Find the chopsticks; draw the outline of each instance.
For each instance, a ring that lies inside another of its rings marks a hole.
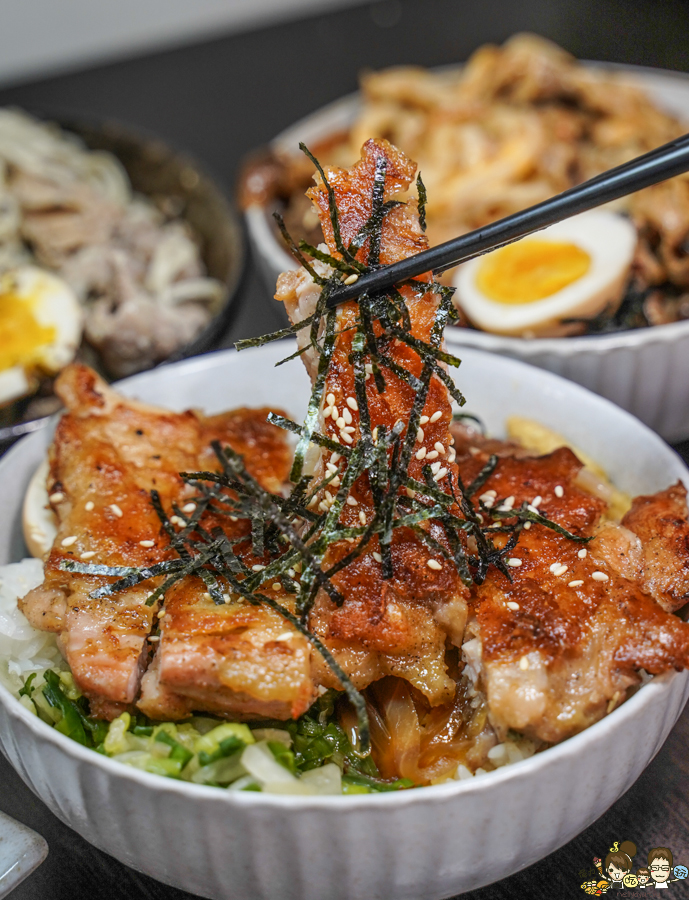
[[[684,135],[654,150],[599,175],[547,200],[471,232],[388,266],[384,266],[362,275],[354,284],[340,286],[330,294],[327,302],[330,307],[365,294],[372,295],[429,271],[438,273],[503,246],[572,216],[599,206],[689,170],[689,135]]]

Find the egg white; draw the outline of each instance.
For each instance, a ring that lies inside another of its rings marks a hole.
[[[42,375],[54,375],[72,361],[80,344],[83,325],[83,310],[75,293],[65,281],[55,275],[33,266],[22,266],[5,272],[0,278],[0,293],[11,293],[30,304],[32,315],[40,326],[54,328],[54,338],[49,342],[39,347],[33,357],[26,365],[18,364],[0,371],[0,406],[30,394],[37,386],[37,378]]]
[[[535,233],[534,238],[574,244],[586,252],[591,260],[589,269],[584,275],[542,300],[518,304],[500,303],[488,297],[477,287],[477,275],[485,257],[480,257],[461,266],[455,277],[456,301],[471,322],[481,330],[499,334],[528,337],[565,335],[578,332],[577,325],[563,323],[563,319],[593,317],[611,303],[615,308],[621,300],[628,277],[638,238],[634,225],[626,218],[607,210],[596,210],[583,213]]]

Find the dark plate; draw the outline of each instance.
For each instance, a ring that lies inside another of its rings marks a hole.
[[[213,317],[205,328],[192,342],[177,349],[172,356],[160,363],[179,360],[210,351],[218,345],[228,326],[233,304],[244,270],[246,258],[246,244],[240,220],[222,190],[193,158],[172,148],[157,137],[114,122],[91,123],[73,120],[65,115],[30,112],[38,118],[56,123],[66,131],[76,134],[90,149],[110,152],[118,159],[126,171],[135,192],[151,198],[161,197],[174,198],[181,210],[179,217],[188,222],[200,244],[201,257],[210,276],[215,278],[225,286],[225,296],[211,308]],[[28,397],[0,410],[0,454],[22,433],[40,427],[41,419],[34,419],[27,408],[32,399]],[[83,344],[79,356],[107,377],[100,364],[97,352]]]
[[[212,349],[226,329],[233,301],[243,273],[246,255],[244,235],[238,217],[220,188],[194,159],[173,149],[155,136],[131,129],[116,122],[93,124],[72,121],[62,117],[54,117],[61,127],[79,136],[90,149],[106,151],[117,157],[127,172],[134,191],[149,197],[161,196],[179,198],[183,210],[181,217],[189,223],[200,242],[201,256],[209,275],[223,283],[226,288],[225,298],[212,311],[214,316],[201,334],[191,343],[177,350],[171,359],[186,358]]]

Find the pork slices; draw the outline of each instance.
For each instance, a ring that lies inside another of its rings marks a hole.
[[[102,577],[63,571],[59,565],[68,559],[112,566],[148,566],[176,556],[152,504],[150,490],[156,490],[167,513],[190,502],[190,490],[177,473],[219,468],[210,445],[216,438],[244,456],[249,470],[266,489],[279,492],[289,469],[290,451],[283,432],[266,423],[267,410],[242,409],[209,418],[193,412],[172,413],[122,398],[85,366],[75,365],[65,370],[56,387],[68,410],[58,425],[50,456],[49,492],[59,523],[58,534],[45,566],[45,582],[21,601],[22,609],[34,626],[58,633],[61,648],[79,687],[90,700],[94,714],[110,717],[136,701],[149,655],[149,637],[154,626],[159,605],[145,605],[153,588],[150,582],[96,600],[89,595],[104,584]],[[141,705],[162,717],[180,718],[192,707],[241,715],[248,710],[259,714],[288,716],[307,707],[313,693],[308,647],[298,634],[283,641],[284,620],[269,610],[210,603],[200,582],[190,577],[178,584],[161,623],[161,638],[152,675],[147,681]],[[219,524],[237,537],[249,529],[247,523],[224,520]],[[260,685],[255,671],[271,672],[272,690]],[[173,688],[165,688],[165,672],[169,672]],[[231,664],[230,659],[248,661],[254,666]]]
[[[461,642],[466,616],[467,589],[462,585],[455,567],[440,556],[429,561],[433,555],[410,529],[396,528],[392,543],[393,578],[383,579],[377,540],[332,580],[345,599],[339,609],[322,593],[311,616],[310,627],[322,638],[358,689],[388,674],[407,679],[434,704],[449,700],[456,689],[445,664],[445,646],[447,634]],[[370,218],[377,161],[386,158],[384,201],[409,188],[416,166],[387,141],[368,141],[363,147],[361,160],[350,169],[326,169],[326,176],[335,194],[342,239],[346,247]],[[360,422],[351,357],[357,306],[351,302],[338,307],[336,343],[324,391],[318,426],[321,432],[344,446],[353,446],[360,438]],[[448,471],[456,474],[450,429],[452,401],[444,384],[433,375],[409,475],[422,482],[422,466],[432,463],[439,488],[446,489]],[[380,243],[380,263],[392,263],[425,249],[428,244],[420,226],[416,200],[394,207],[384,219]],[[413,388],[390,368],[383,367],[386,389],[380,394],[372,377],[365,383],[372,428],[385,426],[388,431],[400,420],[408,422],[415,396]],[[313,313],[321,290],[304,270],[280,275],[276,298],[283,302],[293,324]],[[438,295],[420,289],[429,276],[419,281],[419,289],[411,285],[400,288],[409,312],[412,336],[428,343],[438,310]],[[357,480],[339,521],[346,526],[366,525],[372,515],[374,500],[367,474]],[[326,187],[319,177],[309,194],[320,217],[329,252],[337,257]],[[392,340],[384,350],[393,363],[418,377],[423,365],[417,353],[404,342]],[[343,471],[341,454],[323,451],[311,458],[312,472],[317,478],[328,472]],[[346,542],[331,545],[324,564],[334,564],[352,549]],[[303,357],[311,378],[315,377],[315,355],[308,349]],[[324,668],[319,677],[329,686],[338,684]],[[361,262],[368,259],[368,242],[356,255]],[[330,499],[324,492],[318,509],[327,510]],[[302,347],[306,346],[305,332],[298,332]]]

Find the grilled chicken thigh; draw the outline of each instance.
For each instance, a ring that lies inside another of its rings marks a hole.
[[[88,595],[103,584],[103,578],[63,571],[59,563],[71,559],[112,566],[145,566],[176,556],[151,502],[150,490],[157,490],[164,509],[171,515],[173,502],[184,508],[191,492],[179,476],[179,471],[217,470],[218,464],[209,444],[217,438],[244,456],[249,470],[268,490],[279,491],[288,471],[290,451],[283,432],[266,423],[267,410],[241,409],[208,418],[194,412],[172,413],[122,398],[84,366],[75,365],[64,371],[56,388],[68,411],[58,425],[50,456],[49,494],[59,522],[58,534],[46,564],[44,584],[21,600],[22,609],[34,626],[57,632],[63,652],[79,687],[90,699],[95,713],[111,716],[137,699],[142,675],[148,660],[148,637],[153,629],[158,606],[145,604],[153,588],[149,582],[97,600]],[[191,706],[241,716],[246,713],[289,716],[308,707],[314,691],[306,642],[296,634],[284,641],[285,623],[275,612],[236,604],[218,607],[210,601],[200,580],[187,578],[171,592],[162,626],[155,670],[147,675],[141,706],[162,717],[186,716]],[[234,537],[248,531],[247,522],[217,521]],[[168,673],[176,698],[158,684],[159,673]],[[246,560],[253,562],[247,541]]]

